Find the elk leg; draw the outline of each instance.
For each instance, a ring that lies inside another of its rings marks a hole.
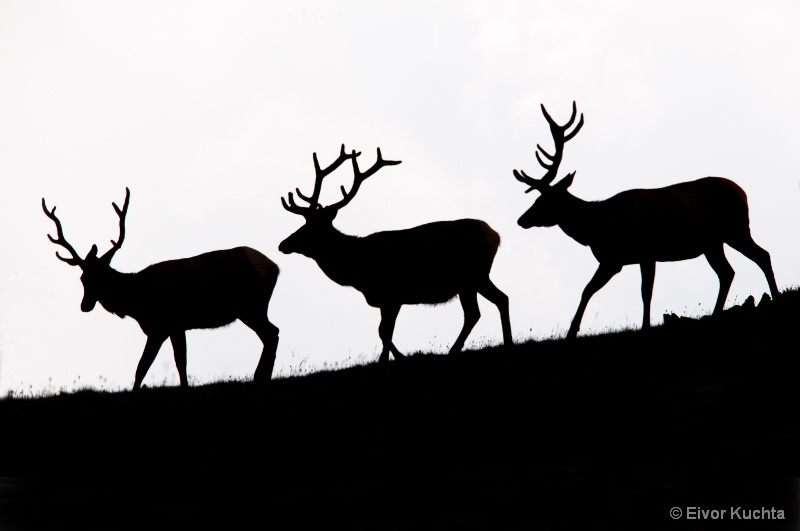
[[[576,339],[582,318],[589,301],[594,294],[599,290],[614,276],[621,271],[621,265],[600,263],[594,275],[584,289],[579,306],[567,334],[567,339]]]
[[[775,280],[771,262],[770,254],[764,249],[759,246],[753,241],[749,234],[740,241],[732,241],[726,242],[733,248],[738,251],[758,265],[764,274],[767,280],[772,298],[776,300],[780,293]]]
[[[655,274],[656,263],[654,262],[644,262],[640,264],[641,274],[642,279],[641,284],[641,291],[643,303],[643,314],[642,329],[646,329],[650,328],[650,313]]]
[[[468,336],[480,318],[480,313],[478,305],[476,292],[461,292],[459,297],[464,313],[464,324],[460,334],[450,349],[449,354],[453,354],[461,352]]]
[[[186,342],[185,331],[181,331],[171,334],[170,338],[173,348],[175,361],[179,375],[181,387],[188,387],[187,368],[187,346]]]
[[[269,321],[266,317],[259,318],[241,317],[242,322],[256,333],[263,344],[263,347],[260,359],[254,374],[254,382],[259,383],[268,383],[271,379],[274,366],[279,338],[279,329]]]
[[[157,336],[148,336],[144,351],[137,367],[133,389],[136,390],[140,389],[143,380],[150,367],[155,359],[157,354],[167,337],[166,335],[159,335]]]
[[[400,360],[403,356],[392,342],[393,333],[400,306],[392,306],[390,307],[381,307],[381,321],[379,327],[379,335],[382,341],[383,349],[379,359],[379,363],[388,363],[390,351],[393,354],[396,360]]]
[[[502,326],[504,345],[509,346],[513,344],[513,341],[510,322],[509,305],[509,300],[507,295],[500,290],[488,279],[479,289],[479,293],[489,301],[496,305],[500,313]]]
[[[705,257],[719,278],[720,287],[718,297],[713,311],[713,315],[718,315],[722,310],[735,274],[734,270],[726,259],[722,245],[720,245],[712,251],[705,252]]]
[[[262,353],[254,375],[254,381],[258,383],[265,383],[271,380],[276,358],[276,354],[279,338],[279,329],[271,323],[267,322],[263,332],[257,332],[263,344]]]

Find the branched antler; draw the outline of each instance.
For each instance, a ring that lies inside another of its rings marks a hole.
[[[362,153],[353,150],[348,154],[345,150],[344,144],[342,144],[339,156],[335,161],[324,169],[320,168],[316,153],[313,154],[315,170],[315,186],[311,196],[304,196],[297,187],[295,191],[297,196],[309,204],[309,206],[300,206],[295,202],[293,193],[289,193],[287,199],[281,198],[282,205],[286,210],[299,215],[307,216],[313,211],[324,208],[329,211],[337,211],[348,203],[354,197],[362,182],[375,173],[382,167],[401,163],[401,161],[389,161],[382,158],[380,148],[377,149],[377,160],[368,170],[362,173],[358,168],[357,158]],[[341,189],[344,198],[336,203],[323,207],[318,203],[323,179],[350,158],[353,162],[354,180],[353,186],[348,193],[342,185]]]
[[[318,160],[316,152],[312,154],[316,174],[314,190],[311,197],[307,197],[296,188],[296,191],[299,197],[310,204],[310,208],[315,208],[320,205],[318,202],[321,189],[322,180],[334,171],[346,160],[361,155],[354,151],[350,154],[346,154],[344,144],[342,144],[339,156],[336,160],[325,169],[321,169]]]
[[[50,211],[46,206],[45,198],[42,198],[42,207],[46,215],[55,223],[57,231],[57,238],[55,238],[49,234],[47,235],[49,240],[53,243],[64,247],[70,254],[72,258],[66,258],[62,256],[57,252],[56,253],[57,258],[73,266],[80,266],[83,262],[83,260],[65,238],[63,232],[61,222],[55,214],[56,207],[54,206]]]
[[[344,144],[342,144],[339,156],[335,161],[326,168],[322,169],[319,164],[316,152],[312,154],[315,170],[315,183],[313,192],[310,197],[305,195],[297,188],[294,190],[299,198],[310,204],[306,207],[297,205],[291,192],[288,195],[288,203],[283,197],[281,200],[283,207],[287,210],[295,214],[306,215],[310,212],[320,207],[319,202],[319,198],[323,179],[335,170],[346,160],[361,154],[354,151],[350,154],[346,154]]]
[[[336,203],[328,206],[327,208],[338,210],[348,204],[356,194],[362,182],[382,168],[386,166],[390,166],[399,164],[403,161],[399,161],[383,160],[380,148],[377,148],[377,158],[375,163],[369,169],[362,173],[358,166],[357,157],[360,153],[352,152],[352,160],[354,176],[354,181],[349,193],[345,190],[344,185],[340,187],[343,197],[343,199]]]
[[[42,198],[42,207],[46,215],[55,223],[57,231],[57,237],[55,238],[49,234],[47,235],[51,242],[63,247],[70,253],[71,257],[67,258],[63,257],[57,251],[56,255],[59,259],[71,265],[83,266],[85,260],[81,258],[75,250],[64,237],[62,226],[60,221],[55,214],[56,207],[54,206],[50,211],[46,206],[45,198]],[[119,226],[119,237],[117,241],[111,240],[112,248],[100,258],[108,263],[123,243],[125,235],[125,217],[126,217],[129,203],[130,191],[126,186],[126,198],[121,210],[116,203],[112,203],[113,207],[120,219]],[[96,253],[96,245],[92,250],[90,254]]]
[[[541,145],[537,144],[536,158],[540,165],[547,170],[544,176],[540,179],[535,179],[529,176],[523,171],[514,170],[513,172],[516,179],[530,186],[526,193],[532,190],[540,188],[544,185],[548,185],[555,179],[562,159],[564,144],[575,136],[584,124],[584,118],[582,112],[579,121],[571,132],[567,133],[567,131],[573,124],[577,115],[576,101],[573,101],[572,115],[566,124],[560,125],[555,122],[546,110],[543,104],[541,106],[542,111],[549,124],[554,143],[555,150],[553,155],[549,154]],[[542,155],[550,162],[543,161]]]

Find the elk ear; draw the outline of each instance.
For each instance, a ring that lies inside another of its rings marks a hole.
[[[98,249],[96,245],[93,245],[89,252],[86,256],[85,260],[93,260],[97,258],[97,255]]]
[[[571,186],[575,175],[575,171],[566,176],[558,182],[551,186],[555,189],[561,190],[565,190]]]

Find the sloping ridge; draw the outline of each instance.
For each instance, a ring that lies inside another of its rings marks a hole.
[[[385,367],[372,365],[273,381],[266,390],[244,382],[221,383],[188,389],[156,388],[134,393],[83,392],[35,399],[0,400],[1,447],[4,473],[18,477],[0,486],[0,528],[14,530],[80,525],[82,529],[217,528],[243,529],[256,520],[265,529],[548,529],[590,525],[594,529],[616,529],[628,525],[649,529],[677,529],[668,512],[671,507],[782,506],[787,519],[796,518],[798,492],[794,480],[800,459],[800,387],[797,382],[797,325],[800,321],[800,292],[792,288],[779,301],[747,302],[715,318],[691,319],[665,316],[665,324],[646,331],[625,331],[565,340],[534,341],[507,349],[494,347],[453,356],[419,354]]]

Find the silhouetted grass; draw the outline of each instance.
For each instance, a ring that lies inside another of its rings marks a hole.
[[[793,518],[799,491],[791,479],[800,464],[800,394],[796,367],[800,293],[793,287],[776,303],[742,303],[717,318],[665,317],[665,324],[647,331],[625,330],[583,337],[571,342],[554,338],[534,340],[509,348],[491,346],[454,356],[417,354],[385,367],[368,364],[275,379],[265,389],[244,381],[227,381],[185,389],[170,387],[145,389],[137,393],[87,390],[66,394],[0,401],[0,448],[5,474],[21,478],[0,494],[0,514],[9,521],[3,529],[61,529],[78,521],[87,529],[148,529],[165,523],[180,529],[216,528],[249,529],[255,520],[262,529],[620,529],[701,529],[756,529],[751,522],[675,522],[668,517],[670,507],[746,505],[783,508]]]

